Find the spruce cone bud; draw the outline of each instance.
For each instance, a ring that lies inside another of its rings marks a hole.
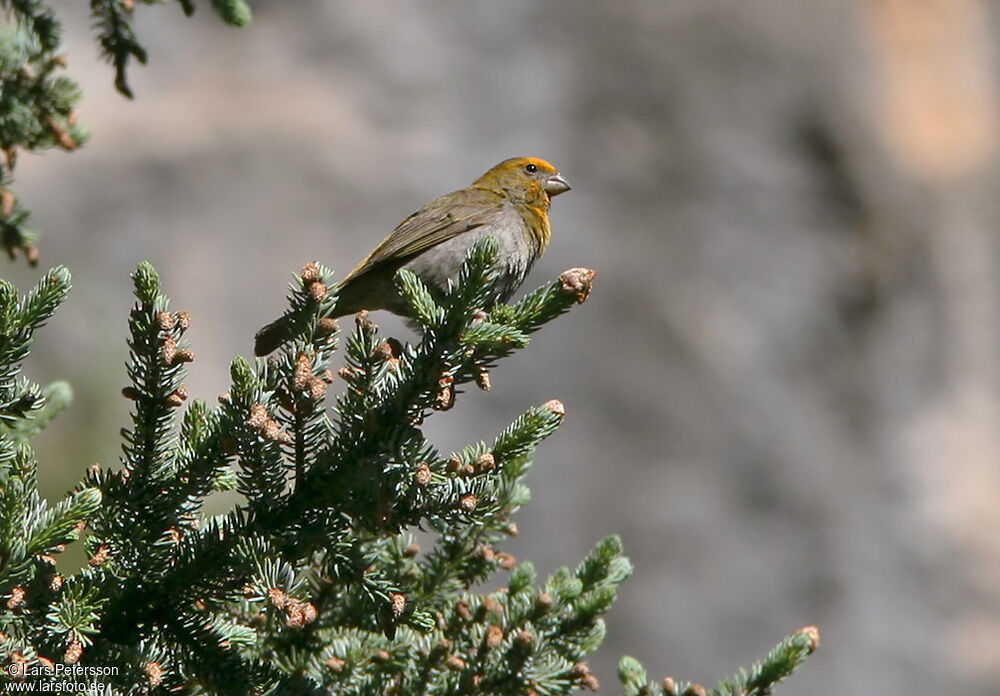
[[[562,292],[568,295],[574,295],[577,303],[581,303],[585,301],[591,292],[593,282],[596,272],[590,269],[582,268],[574,268],[568,270],[561,274],[559,278]]]
[[[490,563],[494,561],[496,557],[495,551],[489,546],[485,544],[481,544],[474,549],[473,556],[485,562]]]
[[[143,669],[148,683],[152,688],[156,688],[161,684],[163,674],[161,665],[156,662],[147,662]]]
[[[63,662],[66,664],[76,664],[82,655],[83,651],[82,646],[78,640],[74,638],[64,653],[63,658]]]
[[[37,247],[33,245],[26,245],[24,248],[24,254],[29,266],[33,267],[37,266],[40,257],[40,253]]]
[[[121,390],[122,396],[130,400],[137,400],[140,398],[141,394],[135,387],[131,386],[126,386]]]
[[[187,398],[187,390],[182,386],[179,387],[165,398],[165,403],[172,408],[177,408],[183,405]]]
[[[509,522],[504,530],[504,531],[508,536],[513,537],[518,536],[519,530],[517,524],[514,522]]]
[[[2,189],[0,192],[0,214],[4,218],[8,218],[13,212],[16,200],[16,198],[10,190],[6,189]]]
[[[462,671],[465,667],[465,662],[459,657],[455,655],[449,655],[445,662],[446,666],[450,669],[454,671]]]
[[[799,632],[807,634],[810,640],[809,647],[809,652],[812,653],[819,647],[820,635],[818,627],[814,626],[808,626],[801,629]]]
[[[476,507],[478,503],[478,498],[473,494],[468,494],[461,497],[459,502],[459,506],[464,512],[471,513]]]
[[[586,662],[578,662],[568,671],[568,676],[572,679],[579,679],[585,675],[590,673],[590,669]]]
[[[189,329],[191,318],[190,314],[186,311],[181,311],[176,312],[175,316],[177,324],[182,331]]]
[[[328,384],[324,379],[314,377],[314,378],[310,380],[308,386],[309,398],[314,401],[318,401],[323,398]]]
[[[174,316],[165,311],[160,311],[155,316],[156,323],[160,330],[167,331],[173,329],[175,322]]]
[[[162,362],[167,365],[173,365],[177,351],[177,344],[175,340],[171,338],[167,338],[162,342],[160,349],[160,357]]]
[[[391,654],[387,651],[383,649],[380,649],[375,651],[373,655],[373,660],[378,663],[383,664],[387,662],[391,659]]]
[[[490,373],[486,367],[480,366],[477,371],[476,380],[477,386],[483,391],[491,391],[491,386]]]
[[[522,650],[527,650],[533,648],[535,641],[535,637],[528,629],[522,629],[515,634],[513,640],[515,645]]]
[[[370,333],[376,331],[378,326],[370,320],[368,310],[362,310],[356,315],[355,320],[356,327],[364,332]]]
[[[309,355],[305,351],[300,351],[297,356],[293,373],[293,388],[297,391],[303,391],[308,387],[309,381],[313,378],[312,361]]]
[[[478,472],[483,472],[491,470],[496,466],[495,456],[491,453],[484,453],[478,457],[475,463],[475,470]]]
[[[272,606],[278,609],[283,609],[288,605],[291,599],[284,590],[277,588],[268,589],[267,596],[268,600]]]
[[[561,418],[564,418],[566,413],[564,405],[560,400],[552,399],[543,404],[543,407]]]
[[[407,601],[405,595],[401,593],[395,592],[389,594],[391,612],[394,618],[398,619],[404,612],[407,605]]]
[[[588,673],[581,678],[580,682],[583,687],[587,689],[595,692],[599,690],[599,681],[595,675],[591,673]]]
[[[447,470],[451,473],[456,474],[462,469],[463,463],[459,455],[453,453],[449,459],[447,463]]]
[[[346,665],[346,660],[336,656],[332,656],[326,660],[326,663],[332,672],[337,673],[342,673]]]
[[[306,286],[319,281],[320,274],[318,265],[314,262],[312,262],[305,265],[300,272],[300,277]]]
[[[465,601],[459,601],[456,605],[456,614],[461,618],[466,621],[472,620],[473,616],[471,611],[468,605]]]
[[[88,563],[91,567],[98,567],[104,564],[108,559],[110,555],[110,548],[105,544],[101,544],[94,554],[89,560]]]
[[[311,300],[318,303],[326,297],[328,293],[328,289],[326,285],[318,281],[313,283],[309,286],[308,291]]]
[[[487,628],[483,642],[483,648],[487,651],[492,650],[499,646],[503,639],[503,632],[500,626],[493,624]]]
[[[10,597],[6,603],[6,607],[11,610],[17,609],[25,601],[25,590],[21,587],[17,586],[11,590]]]
[[[407,546],[403,549],[403,556],[407,558],[411,558],[415,557],[419,554],[420,550],[420,546],[416,543],[412,543]]]
[[[56,573],[50,580],[49,587],[52,591],[57,592],[63,587],[64,581],[62,576]]]
[[[417,486],[424,487],[430,484],[432,477],[432,473],[427,462],[421,462],[415,467],[414,478],[414,482]]]
[[[535,602],[535,607],[538,612],[543,613],[551,609],[554,604],[554,600],[550,594],[543,592],[537,595]]]
[[[512,555],[505,552],[497,553],[497,559],[504,570],[512,570],[516,564],[516,558]]]
[[[317,323],[317,331],[320,336],[327,336],[332,334],[339,330],[339,324],[335,318],[325,317],[319,319]]]
[[[677,686],[675,681],[671,676],[666,676],[662,681],[661,687],[665,696],[677,696],[678,694]]]
[[[173,362],[174,364],[179,363],[188,363],[194,361],[195,357],[194,351],[188,348],[178,349],[175,354]]]
[[[699,684],[692,684],[683,692],[683,696],[708,696],[708,690],[703,686]]]

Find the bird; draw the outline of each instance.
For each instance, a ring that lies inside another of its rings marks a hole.
[[[498,268],[491,296],[493,302],[503,302],[510,298],[522,283],[533,265],[546,249],[551,235],[549,212],[551,198],[570,190],[571,186],[552,164],[538,157],[517,157],[501,161],[466,188],[436,198],[405,219],[362,260],[337,286],[337,301],[330,316],[339,317],[367,310],[385,310],[407,318],[410,306],[396,288],[394,277],[400,267],[412,271],[438,299],[448,291],[449,283],[457,277],[468,252],[477,242],[488,236],[496,239]],[[268,355],[290,337],[290,316],[286,314],[256,332],[254,351],[257,356]]]

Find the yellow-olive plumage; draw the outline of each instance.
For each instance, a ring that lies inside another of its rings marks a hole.
[[[467,188],[447,194],[430,202],[399,224],[337,287],[338,299],[333,316],[342,316],[363,310],[384,309],[405,317],[410,309],[395,287],[394,275],[401,267],[410,270],[422,280],[434,294],[446,291],[448,281],[456,277],[469,249],[485,236],[492,236],[498,244],[499,275],[494,288],[493,301],[505,301],[520,286],[535,260],[545,251],[551,232],[548,216],[550,198],[570,189],[569,185],[552,165],[538,158],[525,157],[505,160],[491,169]],[[270,353],[288,338],[287,318],[283,317],[261,329],[255,337],[255,353],[260,356]]]

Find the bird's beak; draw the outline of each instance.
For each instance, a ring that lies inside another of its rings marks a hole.
[[[555,174],[545,179],[543,186],[543,190],[551,197],[567,191],[571,189],[570,185],[560,174]]]

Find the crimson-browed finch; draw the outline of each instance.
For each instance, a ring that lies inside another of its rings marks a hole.
[[[337,287],[338,299],[332,316],[342,316],[364,310],[384,309],[406,317],[410,308],[395,286],[394,275],[401,268],[406,268],[420,278],[434,294],[440,297],[446,292],[449,280],[456,278],[469,250],[481,239],[491,235],[497,242],[498,276],[494,285],[493,302],[507,300],[521,284],[534,262],[545,251],[551,232],[548,214],[551,197],[569,190],[570,186],[552,165],[538,158],[510,158],[495,166],[466,188],[435,199],[400,223]],[[255,336],[255,353],[260,356],[270,353],[289,337],[289,316],[285,315],[261,329]]]

